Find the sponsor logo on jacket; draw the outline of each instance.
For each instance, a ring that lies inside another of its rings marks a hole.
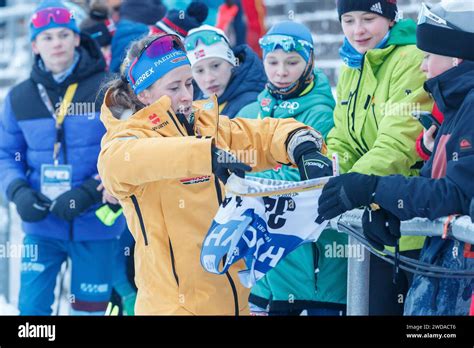
[[[180,180],[181,184],[187,185],[203,183],[204,182],[209,182],[210,180],[210,176],[202,176],[200,177],[188,178],[182,179]]]
[[[163,122],[162,121],[156,114],[153,114],[149,116],[148,117],[152,124],[157,125],[153,127],[152,130],[156,131],[168,125],[169,123],[169,121],[167,120]]]
[[[461,151],[471,150],[472,148],[472,142],[470,138],[468,137],[462,137],[460,143],[460,147]]]
[[[287,109],[289,113],[289,114],[293,114],[295,111],[295,110],[299,109],[300,105],[298,102],[283,101],[279,106],[280,108]]]

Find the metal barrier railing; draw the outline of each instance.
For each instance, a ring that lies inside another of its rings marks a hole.
[[[347,315],[369,315],[369,295],[370,259],[371,255],[364,245],[360,243],[353,237],[349,235],[348,250],[361,250],[357,258],[348,256],[347,302]],[[433,221],[423,218],[417,218],[410,220],[401,222],[401,234],[413,236],[432,236],[442,237],[448,217],[444,217]],[[451,222],[451,228],[447,230],[447,238],[454,239],[467,243],[474,244],[474,224],[469,216],[462,216]],[[362,220],[363,210],[358,209],[347,212],[331,221],[331,228],[343,232],[348,229],[362,231]]]

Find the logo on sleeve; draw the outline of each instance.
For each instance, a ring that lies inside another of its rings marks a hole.
[[[460,143],[460,150],[462,151],[471,150],[472,148],[472,142],[470,138],[471,137],[462,137]]]

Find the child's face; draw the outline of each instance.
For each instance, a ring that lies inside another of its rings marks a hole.
[[[442,56],[431,53],[426,53],[422,64],[421,69],[426,75],[428,79],[438,76],[462,62],[462,60],[450,57]]]
[[[33,52],[40,55],[43,62],[48,70],[54,73],[59,73],[64,71],[73,63],[75,48],[79,45],[80,41],[79,36],[69,29],[65,28],[53,28],[44,31],[37,35],[35,39],[32,43]]]
[[[220,58],[207,58],[209,59],[204,59],[197,62],[193,65],[192,70],[193,76],[200,89],[208,96],[215,94],[219,97],[223,94],[227,87],[231,77],[233,66],[225,60]]]
[[[353,11],[342,15],[341,21],[344,34],[350,43],[359,53],[364,54],[369,50],[375,48],[380,43],[394,23],[394,22],[382,16],[369,12],[357,11]]]
[[[299,79],[303,73],[306,67],[306,62],[297,52],[286,52],[281,49],[278,49],[267,54],[264,60],[264,66],[267,77],[272,84],[279,88],[284,88],[288,87]]]
[[[187,117],[192,113],[193,91],[193,86],[192,84],[193,78],[189,64],[178,68],[174,69],[155,82],[153,85],[138,95],[139,100],[146,105],[152,104],[165,95],[171,98],[172,108],[175,113],[182,113]]]

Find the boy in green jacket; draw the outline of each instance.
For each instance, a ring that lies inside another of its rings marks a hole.
[[[310,31],[303,25],[292,22],[282,22],[274,26],[259,42],[264,54],[264,68],[269,81],[264,91],[259,94],[258,101],[245,107],[237,115],[241,117],[258,118],[270,117],[279,118],[292,118],[311,126],[325,137],[333,126],[333,111],[335,104],[327,77],[318,69],[314,69],[313,42]],[[298,315],[305,309],[309,315],[339,315],[345,312],[346,294],[347,259],[343,257],[327,257],[327,255],[334,256],[331,249],[336,245],[344,245],[348,242],[346,235],[333,230],[325,230],[317,242],[303,245],[291,253],[252,288],[249,301],[254,313],[259,310],[264,312],[268,310],[270,315]],[[300,181],[300,175],[297,169],[285,166],[259,173],[254,176],[280,180]]]
[[[345,38],[340,54],[345,64],[341,71],[337,87],[337,103],[334,113],[335,126],[327,137],[328,155],[338,153],[341,173],[353,172],[378,175],[400,174],[408,176],[417,175],[422,163],[415,150],[416,139],[422,128],[418,121],[411,116],[412,111],[422,110],[431,111],[433,104],[422,87],[426,78],[420,69],[423,59],[423,53],[416,48],[416,24],[411,20],[395,21],[398,10],[395,0],[339,0],[337,7]],[[370,274],[370,292],[369,315],[402,315],[405,296],[411,282],[411,275],[401,270],[397,283],[393,285],[391,265],[375,257],[371,257]],[[423,237],[401,237],[400,246],[402,254],[417,258],[424,241]]]

